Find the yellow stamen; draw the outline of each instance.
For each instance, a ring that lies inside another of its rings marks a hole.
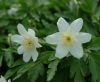
[[[25,38],[24,38],[22,46],[23,45],[24,46],[26,50],[32,50],[35,46],[35,40],[34,42],[33,38],[29,37]]]
[[[62,40],[61,38],[63,44],[67,46],[71,46],[75,41],[75,37],[72,33],[68,32],[64,32],[62,36]]]

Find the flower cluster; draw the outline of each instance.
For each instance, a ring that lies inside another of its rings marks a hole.
[[[57,24],[59,31],[60,32],[57,32],[48,36],[45,38],[47,43],[57,45],[56,50],[55,57],[59,58],[60,59],[65,57],[66,56],[70,56],[68,55],[69,53],[76,58],[80,59],[83,55],[84,54],[82,44],[83,43],[89,42],[91,39],[91,34],[87,33],[80,32],[80,29],[81,31],[83,25],[83,21],[82,18],[79,18],[74,21],[70,24],[67,22],[66,22],[64,18],[60,17],[58,20]],[[17,48],[18,54],[23,54],[23,60],[26,62],[28,62],[32,56],[33,61],[36,61],[38,57],[38,53],[36,49],[37,48],[41,47],[41,46],[38,41],[38,39],[35,35],[35,31],[31,29],[28,29],[28,32],[27,32],[22,24],[18,24],[17,29],[18,27],[18,31],[20,35],[13,35],[11,38],[12,41],[17,43],[21,45]]]

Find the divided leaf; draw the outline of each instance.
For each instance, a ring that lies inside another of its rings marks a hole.
[[[31,82],[36,82],[37,78],[38,80],[39,75],[43,75],[44,71],[44,66],[41,64],[37,65],[36,67],[32,68],[28,71],[28,77]]]
[[[47,75],[47,81],[48,81],[52,80],[54,76],[56,71],[57,71],[57,67],[59,63],[59,60],[55,60],[51,62],[48,66],[49,70],[48,68]]]
[[[87,67],[86,67],[84,62],[81,60],[74,59],[72,62],[70,69],[70,77],[73,78],[74,78],[74,82],[85,82],[84,77],[87,70]]]

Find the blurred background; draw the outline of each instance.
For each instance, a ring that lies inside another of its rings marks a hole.
[[[16,72],[21,68],[24,68],[20,70],[23,74],[23,70],[25,67],[22,65],[25,64],[22,60],[22,56],[19,56],[16,51],[17,44],[16,46],[12,48],[12,44],[10,40],[11,35],[18,33],[17,30],[17,24],[20,23],[24,25],[26,29],[29,28],[31,28],[35,30],[36,34],[37,37],[41,38],[45,38],[48,35],[54,33],[58,31],[57,26],[56,24],[59,17],[64,17],[69,23],[78,18],[83,18],[84,22],[84,25],[82,31],[84,31],[90,33],[95,37],[99,37],[100,35],[100,0],[0,0],[0,74],[6,77],[7,79],[10,78],[14,80],[13,82],[35,82],[46,82],[46,74],[45,70],[47,70],[47,64],[45,67],[44,73],[42,75],[42,77],[40,72],[43,72],[43,69],[42,66],[38,67],[38,72],[36,71],[37,72],[33,71],[36,69],[32,69],[28,70],[28,72],[21,75],[22,74],[17,74],[16,76]],[[72,80],[69,80],[68,72],[68,70],[60,68],[59,69],[53,80],[49,82],[67,82],[68,80],[73,82]],[[51,48],[47,48],[47,44],[46,46],[45,43],[43,48],[39,50],[41,52],[46,50],[51,50]],[[42,40],[44,39],[41,39],[39,40],[44,42],[41,43],[45,42]],[[26,69],[30,64],[27,64]]]

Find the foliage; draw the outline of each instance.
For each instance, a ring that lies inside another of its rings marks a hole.
[[[10,79],[14,82],[23,82],[21,81],[28,82],[48,82],[46,81],[53,82],[100,82],[100,70],[99,72],[100,66],[100,4],[99,6],[100,0],[49,0],[0,0],[0,74],[6,77],[6,79]],[[44,39],[47,35],[54,33],[58,31],[56,23],[59,17],[63,17],[69,22],[81,17],[84,21],[84,25],[82,31],[87,32],[92,34],[92,38],[91,42],[88,43],[83,45],[84,47],[84,57],[79,60],[72,57],[72,56],[64,58],[61,60],[59,60],[54,57],[55,51],[55,46],[47,44]],[[26,28],[31,28],[35,30],[36,32],[36,36],[40,38],[39,42],[44,46],[37,50],[40,52],[38,60],[35,62],[31,61],[27,63],[23,62],[22,60],[22,56],[17,54],[17,50],[16,50],[18,45],[12,43],[10,40],[11,35],[17,33],[17,29],[16,27],[18,23],[22,23]],[[16,8],[17,10],[12,12],[11,13],[11,8]]]

